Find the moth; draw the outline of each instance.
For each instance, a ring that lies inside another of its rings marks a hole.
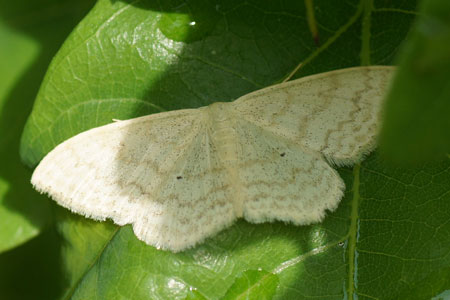
[[[376,138],[380,125],[380,111],[383,98],[395,68],[384,66],[370,66],[344,69],[309,76],[255,91],[229,103],[214,103],[205,107],[164,112],[113,123],[83,132],[58,145],[43,159],[33,173],[31,182],[35,189],[50,196],[59,204],[75,212],[96,220],[112,219],[118,225],[132,224],[135,235],[147,244],[176,252],[192,247],[230,225],[239,217],[253,223],[269,222],[276,220],[302,225],[320,222],[328,211],[336,210],[346,186],[333,166],[350,166],[361,161],[376,145]]]

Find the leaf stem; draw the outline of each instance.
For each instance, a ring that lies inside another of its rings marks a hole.
[[[306,59],[301,62],[289,73],[283,79],[278,81],[278,83],[285,82],[289,80],[298,72],[300,68],[311,62],[314,59],[322,52],[325,50],[333,43],[344,33],[346,32],[348,28],[354,24],[360,17],[364,7],[361,2],[360,2],[353,16],[349,18],[348,22],[336,30],[335,34],[332,36],[323,44],[309,55]]]

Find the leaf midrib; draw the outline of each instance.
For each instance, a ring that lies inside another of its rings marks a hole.
[[[355,262],[356,258],[355,254],[356,250],[357,236],[358,231],[357,228],[357,221],[359,217],[358,212],[360,196],[359,192],[360,184],[360,164],[356,164],[353,170],[354,180],[352,189],[353,195],[351,206],[351,221],[349,229],[348,238],[348,259],[349,267],[348,271],[347,290],[348,299],[353,300],[353,296],[355,291],[355,275],[356,277],[355,268],[356,264]]]

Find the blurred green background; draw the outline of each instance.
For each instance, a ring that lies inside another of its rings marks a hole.
[[[69,34],[95,3],[94,1],[34,1],[22,0],[10,2],[1,0],[0,6],[0,216],[0,299],[55,299],[60,295],[62,286],[62,273],[59,249],[60,239],[51,223],[52,217],[49,200],[35,192],[29,184],[31,170],[23,165],[19,156],[19,143],[25,122],[30,112],[40,85],[50,62]],[[30,238],[37,237],[26,243]]]

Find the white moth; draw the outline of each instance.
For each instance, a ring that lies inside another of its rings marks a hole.
[[[374,148],[380,121],[380,109],[387,85],[394,71],[393,67],[374,66],[344,69],[315,75],[272,86],[246,95],[230,103],[214,103],[206,107],[165,112],[114,123],[86,131],[71,138],[59,145],[44,158],[34,172],[31,182],[37,190],[49,195],[61,205],[72,211],[97,220],[111,219],[118,225],[131,224],[137,237],[150,245],[176,252],[191,247],[225,228],[241,217],[252,223],[280,220],[298,225],[314,223],[323,220],[326,210],[332,211],[336,209],[345,189],[342,179],[330,165],[347,166],[357,163]]]

